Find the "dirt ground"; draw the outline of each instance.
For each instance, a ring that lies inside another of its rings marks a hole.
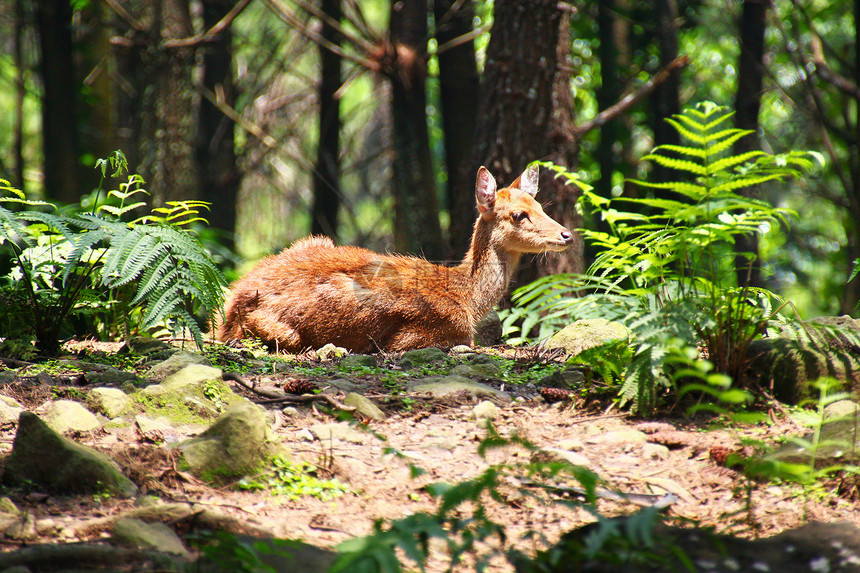
[[[111,453],[143,491],[167,501],[185,501],[214,508],[279,537],[297,539],[330,548],[347,539],[370,533],[375,519],[394,520],[416,512],[434,512],[435,502],[423,487],[432,482],[454,483],[473,478],[493,463],[526,463],[532,454],[521,448],[508,448],[480,457],[476,450],[487,430],[471,415],[478,400],[466,395],[431,400],[416,396],[406,410],[398,399],[386,406],[387,390],[377,381],[367,379],[363,392],[386,410],[387,419],[369,426],[379,437],[364,431],[348,440],[315,440],[308,427],[335,421],[319,408],[302,404],[284,412],[282,404],[270,404],[273,435],[294,458],[316,464],[347,485],[351,492],[326,502],[308,496],[293,501],[263,492],[240,491],[228,486],[213,488],[177,470],[171,452],[130,428],[112,428],[73,438]],[[777,411],[766,425],[715,428],[713,420],[658,417],[642,421],[599,403],[577,408],[569,402],[547,404],[530,390],[505,387],[521,398],[512,402],[496,402],[499,412],[493,424],[502,435],[517,433],[542,448],[557,448],[574,453],[579,461],[605,480],[605,487],[624,492],[660,495],[670,493],[678,497],[665,514],[747,537],[772,535],[811,521],[849,520],[860,526],[860,515],[852,492],[837,492],[839,484],[833,481],[807,487],[786,483],[752,483],[713,459],[715,450],[739,448],[742,437],[771,441],[803,430]],[[544,545],[526,539],[529,531],[538,531],[550,544],[565,532],[595,519],[585,509],[564,506],[558,499],[575,500],[575,494],[536,492],[534,497],[520,495],[513,479],[501,502],[487,500],[489,517],[507,527],[508,541],[524,549],[539,549]],[[69,535],[80,523],[129,510],[135,500],[91,497],[62,498],[17,490],[4,492],[20,507],[29,510],[39,526],[40,542],[63,542],[79,540]],[[28,409],[38,412],[40,405],[59,393],[30,376],[7,384],[0,391],[21,401]],[[269,375],[265,383],[275,390],[287,379],[308,378],[335,396],[343,396],[324,379],[287,372]],[[598,505],[604,515],[634,512],[636,505],[603,498]],[[0,455],[10,452],[16,429],[12,426],[0,429]],[[195,429],[189,427],[166,439],[168,443],[183,439]],[[410,478],[410,463],[427,471],[422,477]],[[402,458],[385,452],[387,447],[401,451]],[[13,549],[17,543],[7,539],[2,548]],[[576,482],[564,481],[559,486],[578,486]]]

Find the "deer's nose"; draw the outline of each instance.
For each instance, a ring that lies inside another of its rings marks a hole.
[[[571,231],[565,229],[560,232],[560,237],[563,242],[567,244],[572,242],[573,238]]]

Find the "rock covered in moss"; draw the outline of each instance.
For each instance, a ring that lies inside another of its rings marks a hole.
[[[12,451],[6,463],[2,481],[8,485],[19,486],[29,483],[56,494],[103,493],[131,497],[136,494],[137,488],[129,479],[123,476],[116,464],[105,455],[61,436],[34,414],[22,411]]]
[[[630,331],[622,324],[604,319],[584,319],[573,322],[554,335],[548,340],[546,345],[548,349],[563,348],[569,355],[575,355],[589,348],[595,347],[611,340],[621,339],[626,340],[630,338]]]
[[[266,412],[261,406],[246,402],[233,407],[217,418],[213,424],[198,436],[182,442],[178,447],[188,468],[196,475],[207,481],[216,481],[220,478],[233,478],[240,477],[256,469],[264,459],[267,453],[266,442]]]
[[[88,432],[99,428],[103,425],[96,416],[80,403],[72,400],[59,400],[50,403],[43,414],[45,423],[57,432],[62,433],[70,431]]]
[[[117,388],[97,387],[89,391],[87,398],[87,402],[89,406],[111,419],[118,417],[126,413],[132,407],[133,401],[126,393]]]

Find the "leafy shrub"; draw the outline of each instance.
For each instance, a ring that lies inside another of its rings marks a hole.
[[[148,215],[125,222],[131,211],[145,205],[143,201],[130,202],[145,194],[140,176],[133,174],[115,190],[109,191],[104,201],[98,201],[110,168],[112,177],[126,176],[129,167],[121,152],[116,152],[108,159],[97,162],[103,178],[89,212],[65,212],[46,202],[27,200],[20,191],[3,182],[0,188],[6,195],[0,197],[0,241],[11,253],[13,268],[0,292],[0,299],[20,302],[14,319],[25,328],[21,334],[34,336],[38,351],[49,355],[58,352],[62,333],[70,324],[96,314],[102,314],[110,324],[120,323],[126,337],[132,327],[145,331],[162,327],[174,333],[186,328],[202,347],[202,332],[193,315],[198,312],[209,314],[221,308],[226,280],[188,227],[202,218],[197,216],[206,203],[195,201],[170,202],[164,207],[154,208]],[[26,209],[14,211],[5,206],[14,206]]]
[[[733,156],[727,153],[736,141],[752,132],[724,126],[733,115],[715,104],[705,103],[667,120],[689,144],[659,146],[644,158],[678,173],[677,180],[663,183],[632,180],[638,186],[659,191],[660,197],[607,199],[585,189],[582,206],[603,218],[610,232],[582,230],[583,236],[600,250],[585,276],[559,275],[546,277],[515,291],[513,298],[521,315],[536,316],[545,329],[557,328],[575,318],[603,318],[622,322],[632,331],[635,346],[633,359],[623,364],[624,381],[620,391],[622,402],[630,402],[635,410],[645,414],[653,409],[660,389],[673,386],[672,359],[698,347],[718,372],[739,380],[748,366],[747,347],[765,332],[772,320],[786,320],[780,313],[786,303],[771,291],[737,285],[734,263],[734,239],[786,223],[788,210],[776,208],[761,200],[740,195],[739,190],[796,177],[813,168],[818,155],[796,151],[774,156],[758,150]]]
[[[349,491],[346,485],[335,479],[328,480],[319,478],[314,475],[317,471],[315,467],[305,462],[294,462],[282,455],[276,455],[271,458],[272,469],[262,475],[252,478],[247,478],[239,482],[239,488],[249,490],[268,490],[274,495],[284,496],[291,500],[296,500],[304,496],[312,496],[324,501],[328,501]]]

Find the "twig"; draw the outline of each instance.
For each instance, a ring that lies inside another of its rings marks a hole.
[[[634,105],[652,93],[657,87],[668,79],[672,72],[689,64],[690,60],[684,55],[676,58],[653,76],[636,91],[625,96],[616,103],[598,114],[595,118],[575,127],[573,131],[573,138],[579,139],[589,132],[600,127],[625,112]]]
[[[180,38],[168,40],[162,43],[162,47],[167,48],[176,48],[194,46],[206,42],[211,41],[226,28],[230,26],[235,19],[250,4],[251,0],[240,0],[224,17],[205,33],[196,35],[188,38]]]
[[[267,404],[284,402],[299,403],[326,402],[335,408],[345,411],[352,412],[356,411],[354,407],[347,406],[327,394],[323,394],[296,396],[289,395],[279,392],[255,387],[252,383],[236,372],[227,372],[222,377],[225,381],[230,380],[236,382],[250,391],[263,397],[266,399],[257,401],[258,404]]]

